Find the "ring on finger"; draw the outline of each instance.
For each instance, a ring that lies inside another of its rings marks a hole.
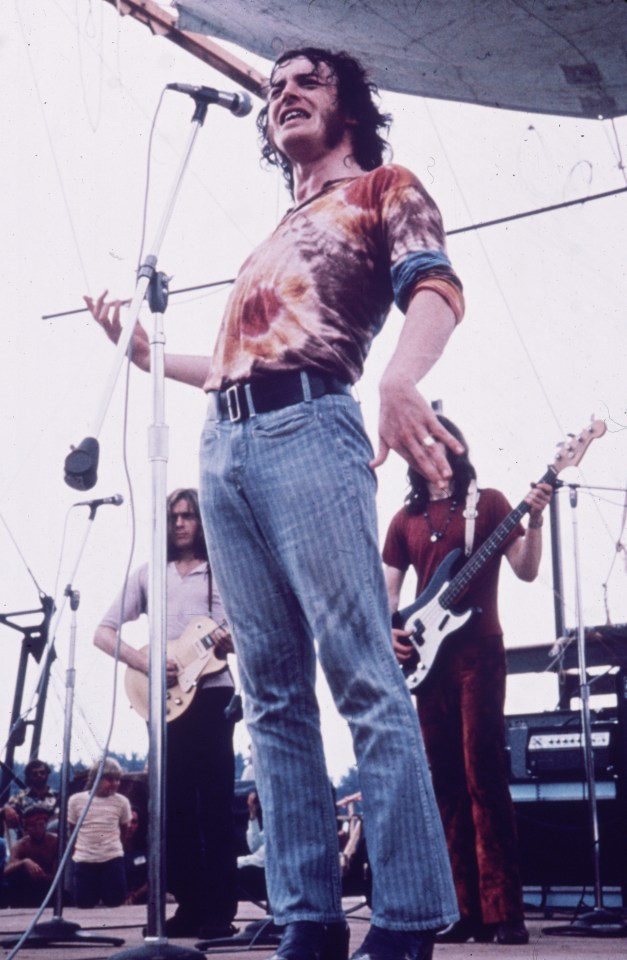
[[[432,447],[435,443],[436,442],[433,436],[429,435],[428,435],[422,439],[422,444],[427,447]]]

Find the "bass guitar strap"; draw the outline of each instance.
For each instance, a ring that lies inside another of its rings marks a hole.
[[[478,515],[477,504],[480,496],[477,485],[477,481],[473,478],[470,482],[468,488],[463,516],[465,520],[465,556],[469,558],[473,549],[475,533],[475,522]]]

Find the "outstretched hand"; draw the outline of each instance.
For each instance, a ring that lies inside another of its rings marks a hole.
[[[412,467],[429,481],[445,487],[452,474],[445,452],[445,446],[460,455],[465,448],[442,426],[430,405],[410,381],[391,381],[381,385],[381,402],[379,418],[379,447],[376,457],[370,464],[373,469],[384,463],[390,450],[394,450]]]
[[[129,301],[116,300],[105,301],[109,291],[105,290],[96,301],[86,295],[84,301],[89,311],[111,342],[117,345],[122,331],[122,325],[120,321],[120,311],[122,306],[128,305]],[[141,370],[150,371],[150,345],[148,336],[144,328],[137,321],[131,342],[132,354],[132,360]]]

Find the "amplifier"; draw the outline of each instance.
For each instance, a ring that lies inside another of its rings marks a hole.
[[[587,780],[584,773],[581,718],[580,711],[562,709],[551,712],[506,716],[506,727],[510,768],[510,789],[516,817],[521,874],[524,886],[539,885],[543,887],[593,885],[596,881]],[[591,731],[599,836],[600,878],[603,885],[620,885],[623,890],[623,903],[627,903],[627,795],[625,769],[627,688],[624,702],[619,700],[616,709],[591,710]]]
[[[545,775],[551,778],[568,777],[579,774],[584,775],[583,733],[576,731],[566,732],[559,728],[548,728],[545,732],[539,733],[530,731],[526,753],[527,768],[532,776],[541,777]],[[612,751],[617,724],[612,727],[603,724],[603,729],[596,723],[591,732],[591,741],[595,773],[607,776],[613,776],[615,767],[612,755]]]
[[[580,713],[573,711],[556,711],[551,713],[510,716],[506,718],[511,781],[515,782],[585,778],[584,755]],[[616,776],[620,752],[620,732],[618,719],[602,711],[595,711],[592,716],[591,737],[595,776],[604,779],[611,779]]]

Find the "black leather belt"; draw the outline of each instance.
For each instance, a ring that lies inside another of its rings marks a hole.
[[[257,414],[269,412],[328,394],[348,394],[351,386],[333,377],[308,373],[304,371],[289,371],[236,383],[220,391],[208,391],[209,408],[208,415],[210,419],[227,420],[234,422],[243,421]]]

